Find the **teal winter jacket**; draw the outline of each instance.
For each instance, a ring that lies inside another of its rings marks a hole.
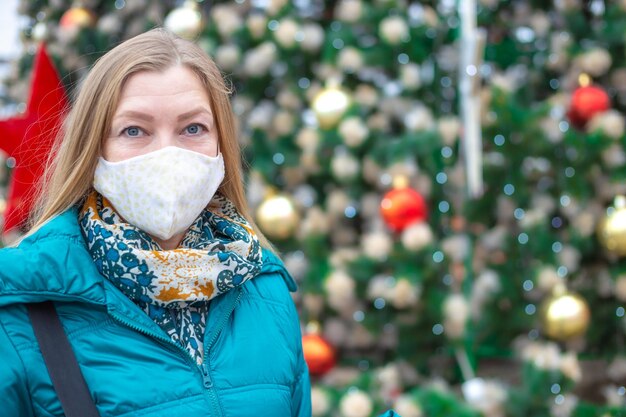
[[[196,365],[189,354],[175,343],[141,310],[98,272],[85,245],[77,220],[77,210],[69,210],[23,240],[18,247],[0,249],[0,417],[64,416],[54,391],[30,323],[24,304],[53,300],[98,410],[103,417],[180,417],[309,416],[311,412],[309,375],[302,354],[300,329],[296,311],[289,293],[297,288],[279,258],[265,250],[262,273],[241,286],[211,300],[205,337],[205,358],[202,366]]]

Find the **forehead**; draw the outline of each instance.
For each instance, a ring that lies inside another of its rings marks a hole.
[[[196,73],[187,67],[183,66],[174,66],[162,71],[140,71],[130,76],[125,82],[121,90],[120,105],[127,99],[156,96],[173,97],[184,94],[198,98],[202,98],[208,101],[208,95],[205,87]]]

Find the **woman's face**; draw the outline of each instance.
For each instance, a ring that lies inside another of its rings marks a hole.
[[[218,136],[214,119],[207,94],[197,75],[185,66],[174,66],[162,72],[144,71],[132,75],[126,82],[121,92],[121,97],[110,127],[110,133],[103,143],[103,156],[107,161],[116,162],[155,151],[168,146],[175,146],[211,156],[216,156],[218,152]]]

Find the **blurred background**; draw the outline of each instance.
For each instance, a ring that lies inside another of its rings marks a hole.
[[[118,0],[3,0],[0,6],[0,150],[0,209],[7,217],[6,231],[20,234],[21,217],[8,212],[33,186],[12,176],[47,148],[20,143],[29,134],[28,124],[18,122],[44,111],[31,96],[38,72],[33,63],[43,42],[69,97],[93,62],[116,44],[157,25],[194,40],[215,59],[235,89],[232,99],[247,164],[247,192],[258,224],[277,247],[300,288],[294,297],[300,312],[306,358],[312,374],[313,416],[367,417],[392,407],[403,417],[484,416],[489,417],[585,417],[626,416],[626,198],[626,156],[623,112],[626,107],[626,1],[582,0],[430,0],[291,0],[183,1]]]

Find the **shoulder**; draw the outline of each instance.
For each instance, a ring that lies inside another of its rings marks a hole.
[[[38,302],[50,299],[80,301],[90,300],[102,304],[104,298],[100,276],[87,249],[78,224],[77,214],[75,210],[70,210],[53,218],[37,230],[27,235],[17,246],[0,249],[0,307],[17,303]]]
[[[53,254],[79,248],[84,248],[85,244],[78,223],[77,214],[75,209],[71,209],[52,218],[36,230],[32,230],[21,239],[17,244],[0,249],[0,262],[4,265],[15,260],[25,261],[26,262],[40,254]]]
[[[294,280],[285,267],[281,259],[275,254],[267,249],[263,249],[263,266],[259,275],[247,282],[244,287],[249,294],[260,297],[266,300],[272,301],[287,305],[292,306],[293,302],[290,293],[297,291],[297,286]]]

